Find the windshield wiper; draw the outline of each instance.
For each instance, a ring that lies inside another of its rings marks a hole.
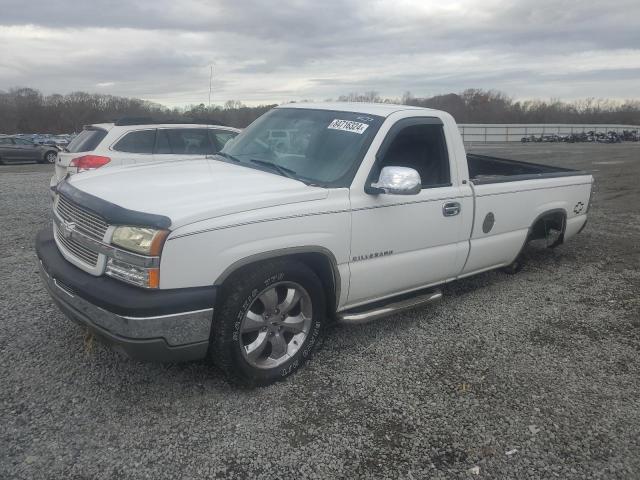
[[[222,157],[236,162],[240,162],[240,160],[238,158],[231,155],[225,152],[217,152],[213,155],[223,156]]]
[[[265,166],[274,170],[281,174],[283,176],[293,179],[300,180],[296,176],[296,172],[293,170],[282,166],[272,162],[256,159],[250,159],[250,162],[263,166]]]
[[[297,177],[297,172],[292,169],[279,165],[275,163],[263,160],[255,159],[249,159],[250,162],[261,166],[264,166],[276,172],[285,177],[300,181],[306,184],[309,184],[305,181]],[[218,152],[214,155],[218,155],[238,163],[243,163],[240,159],[232,155],[225,152]]]

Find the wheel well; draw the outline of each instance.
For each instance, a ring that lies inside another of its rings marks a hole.
[[[334,270],[334,266],[329,258],[325,254],[314,252],[310,252],[291,255],[291,257],[296,259],[304,263],[316,273],[322,282],[326,295],[327,304],[326,306],[328,315],[333,315],[337,309],[339,290],[339,278],[336,265]]]
[[[335,261],[327,254],[319,252],[299,252],[294,253],[287,253],[277,254],[267,257],[262,256],[252,261],[242,262],[226,271],[216,283],[223,286],[229,278],[239,275],[242,271],[254,267],[258,264],[275,259],[287,258],[299,261],[308,266],[319,278],[325,290],[327,305],[326,305],[328,316],[333,316],[336,311],[340,293],[340,280],[339,275]]]
[[[540,215],[534,222],[531,227],[527,238],[527,242],[539,239],[547,239],[551,231],[554,230],[560,232],[559,237],[549,246],[556,246],[562,243],[564,239],[564,233],[566,226],[566,212],[563,210],[553,210]]]

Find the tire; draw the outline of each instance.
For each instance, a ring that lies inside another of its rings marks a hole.
[[[55,163],[55,161],[57,157],[57,152],[56,152],[52,150],[51,151],[47,151],[43,157],[43,159],[39,162],[37,163],[47,163],[51,164]]]
[[[506,266],[501,268],[501,271],[507,274],[516,274],[521,271],[524,265],[524,260],[521,255],[517,255],[519,256],[510,264]]]
[[[320,279],[309,267],[298,261],[287,259],[275,259],[245,267],[228,279],[222,287],[221,300],[213,321],[210,349],[210,357],[232,382],[247,386],[263,386],[286,378],[295,372],[306,362],[324,329],[326,312],[325,293]]]

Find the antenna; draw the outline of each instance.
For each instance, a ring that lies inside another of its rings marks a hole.
[[[213,64],[211,64],[210,67],[210,75],[209,88],[209,92],[208,107],[210,111],[211,105],[212,89],[213,69]]]

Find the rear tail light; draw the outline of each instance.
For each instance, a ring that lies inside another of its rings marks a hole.
[[[109,157],[94,155],[83,155],[85,156],[78,157],[71,160],[70,166],[77,168],[77,172],[80,173],[80,172],[94,169],[99,168],[109,163],[111,159]]]

